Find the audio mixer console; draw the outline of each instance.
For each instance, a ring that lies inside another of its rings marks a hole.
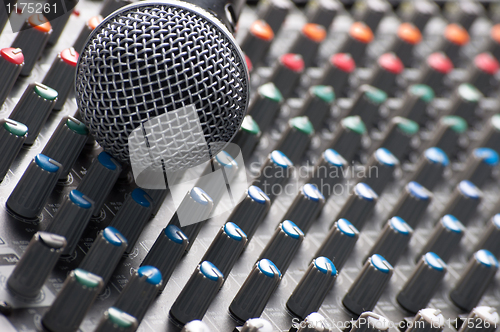
[[[90,32],[106,14],[132,1],[79,1],[72,14],[51,21],[54,36],[63,29],[59,38],[47,36],[48,26],[39,20],[35,28],[12,33],[29,15],[14,12],[0,35],[0,82],[0,118],[11,119],[2,121],[0,167],[7,172],[0,186],[0,331],[131,331],[139,319],[138,331],[176,331],[198,310],[211,331],[234,331],[248,318],[260,317],[270,322],[273,331],[293,331],[310,312],[319,312],[333,330],[350,331],[359,315],[369,310],[388,319],[391,332],[405,331],[421,308],[440,309],[445,332],[455,331],[474,308],[488,305],[491,323],[498,322],[500,307],[500,276],[495,274],[500,256],[500,192],[498,169],[500,146],[500,106],[499,102],[500,18],[498,5],[459,1],[439,5],[420,0],[392,6],[383,0],[362,0],[348,9],[338,0],[312,0],[304,8],[286,0],[267,0],[243,8],[235,38],[249,59],[251,99],[248,114],[233,142],[241,147],[248,179],[269,194],[272,205],[259,188],[249,189],[242,204],[250,205],[233,220],[229,210],[194,226],[181,227],[187,238],[162,230],[174,219],[175,205],[170,191],[146,190],[151,197],[138,190],[129,166],[118,164],[89,137],[78,113],[73,85],[78,52]],[[142,262],[161,233],[172,247],[163,254],[171,275],[159,291],[153,256]],[[114,306],[136,318],[108,310],[107,317],[117,315],[113,325],[96,330],[106,310]],[[284,176],[260,172],[264,164],[275,169],[295,169]],[[213,204],[200,192],[191,192],[192,204]],[[20,69],[16,48],[22,48],[25,65]],[[87,272],[110,269],[107,265],[117,264],[116,269],[100,274]],[[46,283],[35,285],[50,266]],[[436,311],[419,311],[421,321]],[[305,299],[311,299],[313,309],[303,307]],[[60,134],[58,141],[49,142],[54,131]],[[78,324],[78,330],[60,326]],[[96,255],[98,244],[107,248]],[[215,238],[221,246],[210,246]],[[221,168],[229,164],[217,160]],[[125,249],[123,237],[130,243]]]

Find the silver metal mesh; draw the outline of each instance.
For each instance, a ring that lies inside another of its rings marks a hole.
[[[168,156],[189,155],[189,158],[176,158],[175,165],[170,163],[170,169],[180,169],[200,164],[218,153],[237,132],[245,114],[248,102],[248,76],[245,63],[241,52],[225,28],[214,19],[208,19],[205,12],[199,12],[181,2],[175,4],[163,3],[159,4],[146,2],[126,7],[110,16],[94,30],[80,56],[76,80],[77,102],[84,121],[99,144],[114,157],[124,162],[129,162],[128,138],[132,131],[140,125],[161,115],[191,105],[195,107],[207,145],[207,149],[199,149],[199,146],[187,144],[193,138],[190,130],[182,131],[175,138],[176,144],[158,142],[159,133],[155,133],[154,150],[144,151],[144,158],[154,160]],[[189,145],[198,150],[187,151]],[[168,124],[158,128],[168,128]]]

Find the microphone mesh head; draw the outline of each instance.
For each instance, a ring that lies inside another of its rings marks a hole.
[[[248,74],[242,52],[227,29],[214,17],[203,10],[187,3],[166,1],[160,3],[142,2],[125,7],[108,16],[91,34],[80,56],[76,78],[77,103],[84,121],[97,142],[109,153],[122,162],[129,162],[130,157],[128,139],[133,131],[141,131],[141,126],[159,116],[172,114],[181,109],[193,109],[201,125],[204,149],[193,143],[192,127],[186,121],[188,128],[176,126],[175,135],[163,143],[157,138],[163,134],[171,137],[171,123],[163,123],[156,127],[153,139],[147,144],[155,144],[154,149],[139,149],[134,158],[144,154],[144,158],[165,166],[164,159],[169,159],[166,169],[176,170],[197,165],[217,154],[233,137],[240,128],[248,103]],[[142,128],[147,142],[149,133]]]

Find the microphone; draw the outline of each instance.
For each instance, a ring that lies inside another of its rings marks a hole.
[[[190,2],[168,0],[164,1],[143,1],[123,7],[109,15],[91,33],[80,55],[76,73],[76,100],[82,119],[95,139],[104,150],[123,163],[131,163],[143,170],[157,167],[169,173],[198,165],[211,159],[228,144],[240,128],[248,106],[249,92],[249,75],[244,56],[232,34],[245,0],[194,0]]]

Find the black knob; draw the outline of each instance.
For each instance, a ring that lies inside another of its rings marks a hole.
[[[162,284],[159,291],[162,292],[171,276],[178,263],[184,254],[189,242],[185,234],[176,226],[172,225],[168,225],[159,235],[152,247],[142,262],[140,266],[153,266],[159,270],[162,276],[163,283]]]
[[[359,151],[362,146],[362,137],[367,134],[367,129],[361,117],[359,116],[349,116],[342,119],[339,124],[332,142],[329,147],[344,157],[347,162],[351,162],[359,152]]]
[[[311,123],[315,131],[319,131],[324,124],[325,119],[329,116],[331,107],[335,99],[335,91],[332,86],[320,85],[316,85],[309,88],[303,104],[298,114],[307,117]]]
[[[395,170],[399,167],[400,163],[398,159],[386,148],[378,148],[372,155],[366,163],[364,171],[360,173],[365,175],[359,179],[369,186],[379,195],[381,195],[387,185],[393,181]],[[372,174],[372,170],[376,170],[376,174]]]
[[[17,79],[24,65],[24,56],[22,50],[19,48],[14,48],[10,47],[0,49],[0,70],[3,74],[2,73],[3,78],[0,84],[0,107],[4,103]]]
[[[321,25],[327,30],[337,15],[343,8],[341,2],[333,0],[315,0],[313,1],[309,1],[306,6],[306,10],[307,22],[313,23]]]
[[[272,71],[269,77],[269,81],[274,83],[277,88],[285,99],[289,97],[294,91],[299,82],[306,65],[304,60],[301,54],[288,53],[279,57],[272,69]]]
[[[351,26],[347,38],[339,48],[338,53],[350,54],[357,66],[361,66],[364,60],[367,46],[373,40],[374,36],[372,29],[369,26],[362,22],[354,22]]]
[[[344,176],[347,165],[348,167],[348,162],[336,151],[332,149],[327,149],[322,153],[309,178],[306,182],[316,186],[323,196],[325,201],[333,194],[337,192],[338,188],[344,180]]]
[[[201,260],[201,262],[206,261],[210,262],[217,267],[223,276],[228,276],[230,272],[246,245],[247,241],[247,235],[234,223],[229,221],[223,226],[222,226]]]
[[[478,187],[482,186],[491,178],[493,170],[496,168],[499,163],[499,155],[494,149],[481,147],[473,150],[469,156],[464,167],[464,171],[460,174],[460,178],[468,180]]]
[[[469,63],[464,81],[469,83],[477,88],[483,95],[487,95],[491,92],[493,87],[491,83],[499,69],[500,65],[497,59],[490,53],[482,53],[475,56],[474,60]]]
[[[374,254],[378,254],[385,258],[392,266],[396,265],[402,253],[406,251],[409,242],[413,233],[413,229],[401,218],[396,216],[391,218],[386,224],[382,230],[379,236],[370,250],[366,259],[370,259]]]
[[[353,249],[359,237],[359,232],[347,219],[339,219],[333,226],[328,234],[314,255],[314,257],[318,257],[323,256],[329,258],[335,265],[337,271],[340,271]]]
[[[406,22],[399,25],[396,36],[391,44],[388,49],[392,51],[401,61],[404,67],[411,67],[413,63],[414,56],[413,55],[415,46],[416,46],[420,43],[422,39],[422,35],[420,31],[416,26],[411,23]]]
[[[498,268],[499,264],[495,256],[487,250],[481,249],[474,254],[469,261],[463,273],[450,293],[451,300],[460,308],[467,311],[471,310],[476,306],[494,278]]]
[[[331,260],[325,257],[318,257],[311,262],[311,263],[289,298],[286,304],[287,308],[295,315],[301,318],[304,318],[311,313],[317,311],[320,307],[328,293],[332,288],[337,276],[337,271]]]
[[[77,189],[94,201],[94,215],[99,215],[104,204],[105,200],[111,191],[121,172],[122,168],[118,162],[106,152],[101,152],[93,161],[87,172],[78,186]]]
[[[42,318],[42,325],[49,331],[54,332],[77,331],[87,312],[104,286],[102,279],[98,276],[81,269],[75,269],[69,274],[51,306]]]
[[[54,217],[47,227],[48,232],[54,233],[66,237],[67,245],[63,253],[65,255],[71,255],[76,248],[81,237],[91,218],[95,206],[93,201],[88,197],[77,190],[72,190],[65,198]]]
[[[475,213],[477,208],[481,201],[483,196],[482,192],[471,182],[467,180],[463,180],[457,185],[450,198],[441,215],[452,215],[459,219],[464,225],[468,224]]]
[[[302,27],[301,31],[295,40],[290,48],[289,53],[298,54],[302,56],[305,66],[309,67],[313,65],[316,59],[317,54],[320,46],[326,37],[326,32],[325,28],[321,25],[313,23],[307,23]]]
[[[433,1],[427,0],[423,0],[419,1],[411,1],[405,2],[404,6],[400,6],[400,15],[403,22],[408,22],[413,23],[416,27],[422,31],[425,27],[430,19],[435,16],[439,14],[439,7]]]
[[[369,26],[372,31],[376,31],[380,22],[391,10],[391,6],[387,1],[383,0],[362,0],[357,3],[357,6],[354,15],[357,21],[365,22]]]
[[[114,307],[127,313],[136,318],[139,325],[141,322],[149,307],[156,297],[162,284],[162,276],[159,270],[151,266],[141,266],[132,276],[123,290],[118,297],[113,306]]]
[[[22,123],[28,127],[28,136],[25,142],[28,145],[32,145],[35,141],[42,128],[50,114],[58,98],[58,92],[50,87],[39,83],[33,83],[28,85],[9,117],[11,119]],[[37,29],[29,29],[33,31]]]
[[[447,154],[441,149],[437,147],[432,147],[425,150],[423,154],[417,163],[416,168],[412,177],[411,176],[411,180],[420,184],[424,187],[432,191],[435,186],[442,180],[444,171],[449,164],[449,160]]]
[[[389,214],[389,216],[397,216],[405,220],[408,225],[413,228],[417,226],[420,219],[433,199],[433,194],[417,182],[411,181],[405,187],[398,200],[394,205],[393,209]]]
[[[418,123],[409,119],[398,116],[391,119],[384,133],[378,148],[384,148],[391,152],[397,160],[402,160],[408,157],[408,156],[412,150],[411,145],[413,140],[418,136],[419,128]]]
[[[229,310],[233,318],[242,323],[251,318],[259,317],[262,313],[269,299],[279,284],[282,278],[282,275],[280,271],[273,262],[268,259],[263,259],[257,262],[229,306]]]
[[[43,149],[42,153],[51,158],[59,161],[62,165],[61,178],[66,178],[72,167],[85,145],[88,139],[88,130],[84,124],[72,116],[68,116],[63,118],[60,123]]]
[[[208,261],[202,261],[197,267],[171,307],[169,314],[176,324],[183,325],[193,320],[201,320],[224,282],[224,276],[215,265]]]
[[[279,31],[289,12],[294,6],[292,2],[287,0],[269,0],[271,1],[260,2],[257,11],[257,16],[261,19],[268,23],[271,27],[275,34]]]
[[[339,97],[345,95],[345,90],[349,83],[349,78],[351,73],[356,69],[356,65],[351,55],[347,53],[338,53],[331,56],[324,69],[322,74],[319,79],[317,83],[325,86],[331,86],[335,94]]]
[[[339,219],[341,218],[346,219],[352,223],[358,230],[362,229],[365,223],[371,214],[378,200],[378,196],[369,186],[364,183],[358,183],[354,188],[353,194],[348,196],[349,197],[342,207],[335,219]]]
[[[304,234],[301,229],[296,226],[291,220],[286,220],[279,224],[268,243],[261,253],[258,260],[268,259],[273,262],[280,271],[284,274],[288,268],[290,264],[301,244],[304,238]]]
[[[315,185],[307,183],[300,188],[299,192],[282,219],[289,220],[293,220],[296,225],[305,233],[307,233],[311,226],[318,216],[322,209],[325,203],[325,199],[324,197]]]
[[[116,228],[127,240],[129,242],[125,252],[131,252],[133,249],[147,221],[150,220],[153,206],[153,201],[145,191],[139,188],[135,188],[127,197],[118,211],[112,220],[110,226]]]
[[[97,15],[92,17],[86,22],[79,35],[76,39],[73,45],[73,47],[79,54],[83,50],[86,41],[91,32],[102,22],[103,18],[101,15]]]
[[[36,298],[52,270],[55,266],[66,245],[66,241],[64,237],[55,234],[44,232],[37,232],[31,240],[28,246],[13,270],[7,281],[7,286],[9,290],[16,294],[29,298]]]
[[[370,311],[374,308],[390,279],[393,273],[393,268],[390,263],[381,256],[377,254],[375,254],[366,261],[362,269],[354,281],[343,299],[343,303],[346,308],[358,315],[365,311]]]
[[[427,85],[438,95],[442,94],[443,88],[443,80],[446,75],[454,68],[453,64],[446,54],[439,52],[433,53],[427,57],[426,61],[423,62],[419,69],[420,73],[417,79],[417,82]]]
[[[28,18],[17,35],[14,41],[12,42],[11,47],[15,48],[19,48],[23,50],[25,63],[20,73],[21,76],[29,76],[36,62],[40,58],[52,32],[52,27],[48,19],[41,14],[33,14]]]
[[[428,117],[427,112],[427,108],[430,102],[434,99],[435,95],[433,90],[430,86],[423,84],[413,84],[408,87],[404,96],[400,107],[397,112],[397,115],[414,121],[421,125],[425,123]]]
[[[62,169],[62,165],[56,161],[42,154],[38,154],[31,162],[7,200],[6,205],[10,210],[24,218],[33,219],[37,217],[41,212],[49,196],[56,185],[60,173]]]
[[[489,220],[483,232],[483,234],[477,243],[474,252],[475,252],[481,249],[485,249],[489,251],[496,257],[500,257],[500,241],[497,240],[500,238],[500,214],[496,214]]]
[[[483,97],[483,95],[477,88],[472,85],[468,83],[461,83],[455,90],[451,98],[451,104],[447,114],[459,116],[464,119],[467,123],[471,125],[479,120],[480,120],[476,110],[480,102]]]
[[[248,57],[253,65],[254,66],[259,65],[261,61],[263,61],[266,54],[274,38],[274,34],[272,29],[270,25],[263,20],[255,20],[251,25],[249,29],[243,38],[240,44],[241,49]]]
[[[246,191],[245,196],[241,202],[234,208],[227,220],[235,223],[247,235],[248,241],[252,238],[257,228],[263,220],[269,211],[271,204],[269,197],[259,188],[255,186],[250,186]]]
[[[271,203],[277,195],[281,194],[283,190],[282,186],[293,176],[294,170],[293,164],[287,156],[282,152],[278,150],[274,150],[268,156],[262,166],[258,177],[254,180],[253,184],[263,190],[271,200]]]
[[[354,97],[352,107],[348,111],[348,116],[358,116],[362,119],[368,130],[374,126],[378,122],[380,118],[379,108],[387,99],[387,95],[384,91],[373,86],[364,84],[358,88]]]
[[[441,258],[433,252],[429,252],[424,255],[421,258],[410,277],[409,277],[397,296],[397,300],[402,307],[411,312],[415,313],[426,306],[434,294],[444,277],[447,271],[447,266]]]
[[[69,94],[73,89],[74,81],[74,77],[73,75],[76,70],[76,66],[78,62],[79,54],[75,49],[71,47],[60,52],[54,60],[50,68],[46,74],[42,82],[45,85],[55,89],[58,93],[58,98],[54,106],[54,110],[61,110]]]
[[[119,231],[109,225],[103,231],[99,232],[90,249],[83,260],[80,264],[79,268],[83,269],[96,275],[100,276],[103,280],[104,285],[106,285],[115,269],[120,261],[127,247],[127,240]]]
[[[299,116],[289,120],[280,140],[276,146],[276,150],[278,150],[285,154],[293,163],[298,163],[302,160],[305,153],[309,147],[315,132],[311,122],[307,116]]]
[[[3,142],[0,148],[0,155],[2,155],[2,159],[0,161],[0,182],[3,180],[9,169],[12,163],[18,154],[22,147],[27,137],[28,127],[21,123],[10,119],[4,119],[0,121],[0,141]]]
[[[368,82],[368,84],[374,87],[382,90],[388,94],[394,95],[393,94],[396,89],[396,81],[397,77],[401,74],[404,68],[404,64],[400,59],[395,53],[385,53],[378,58],[376,63],[372,66],[372,74]]]
[[[273,82],[270,82],[260,86],[257,90],[255,97],[249,105],[247,114],[251,115],[253,119],[258,125],[261,131],[265,132],[273,123],[277,115],[283,100],[283,95]]]

